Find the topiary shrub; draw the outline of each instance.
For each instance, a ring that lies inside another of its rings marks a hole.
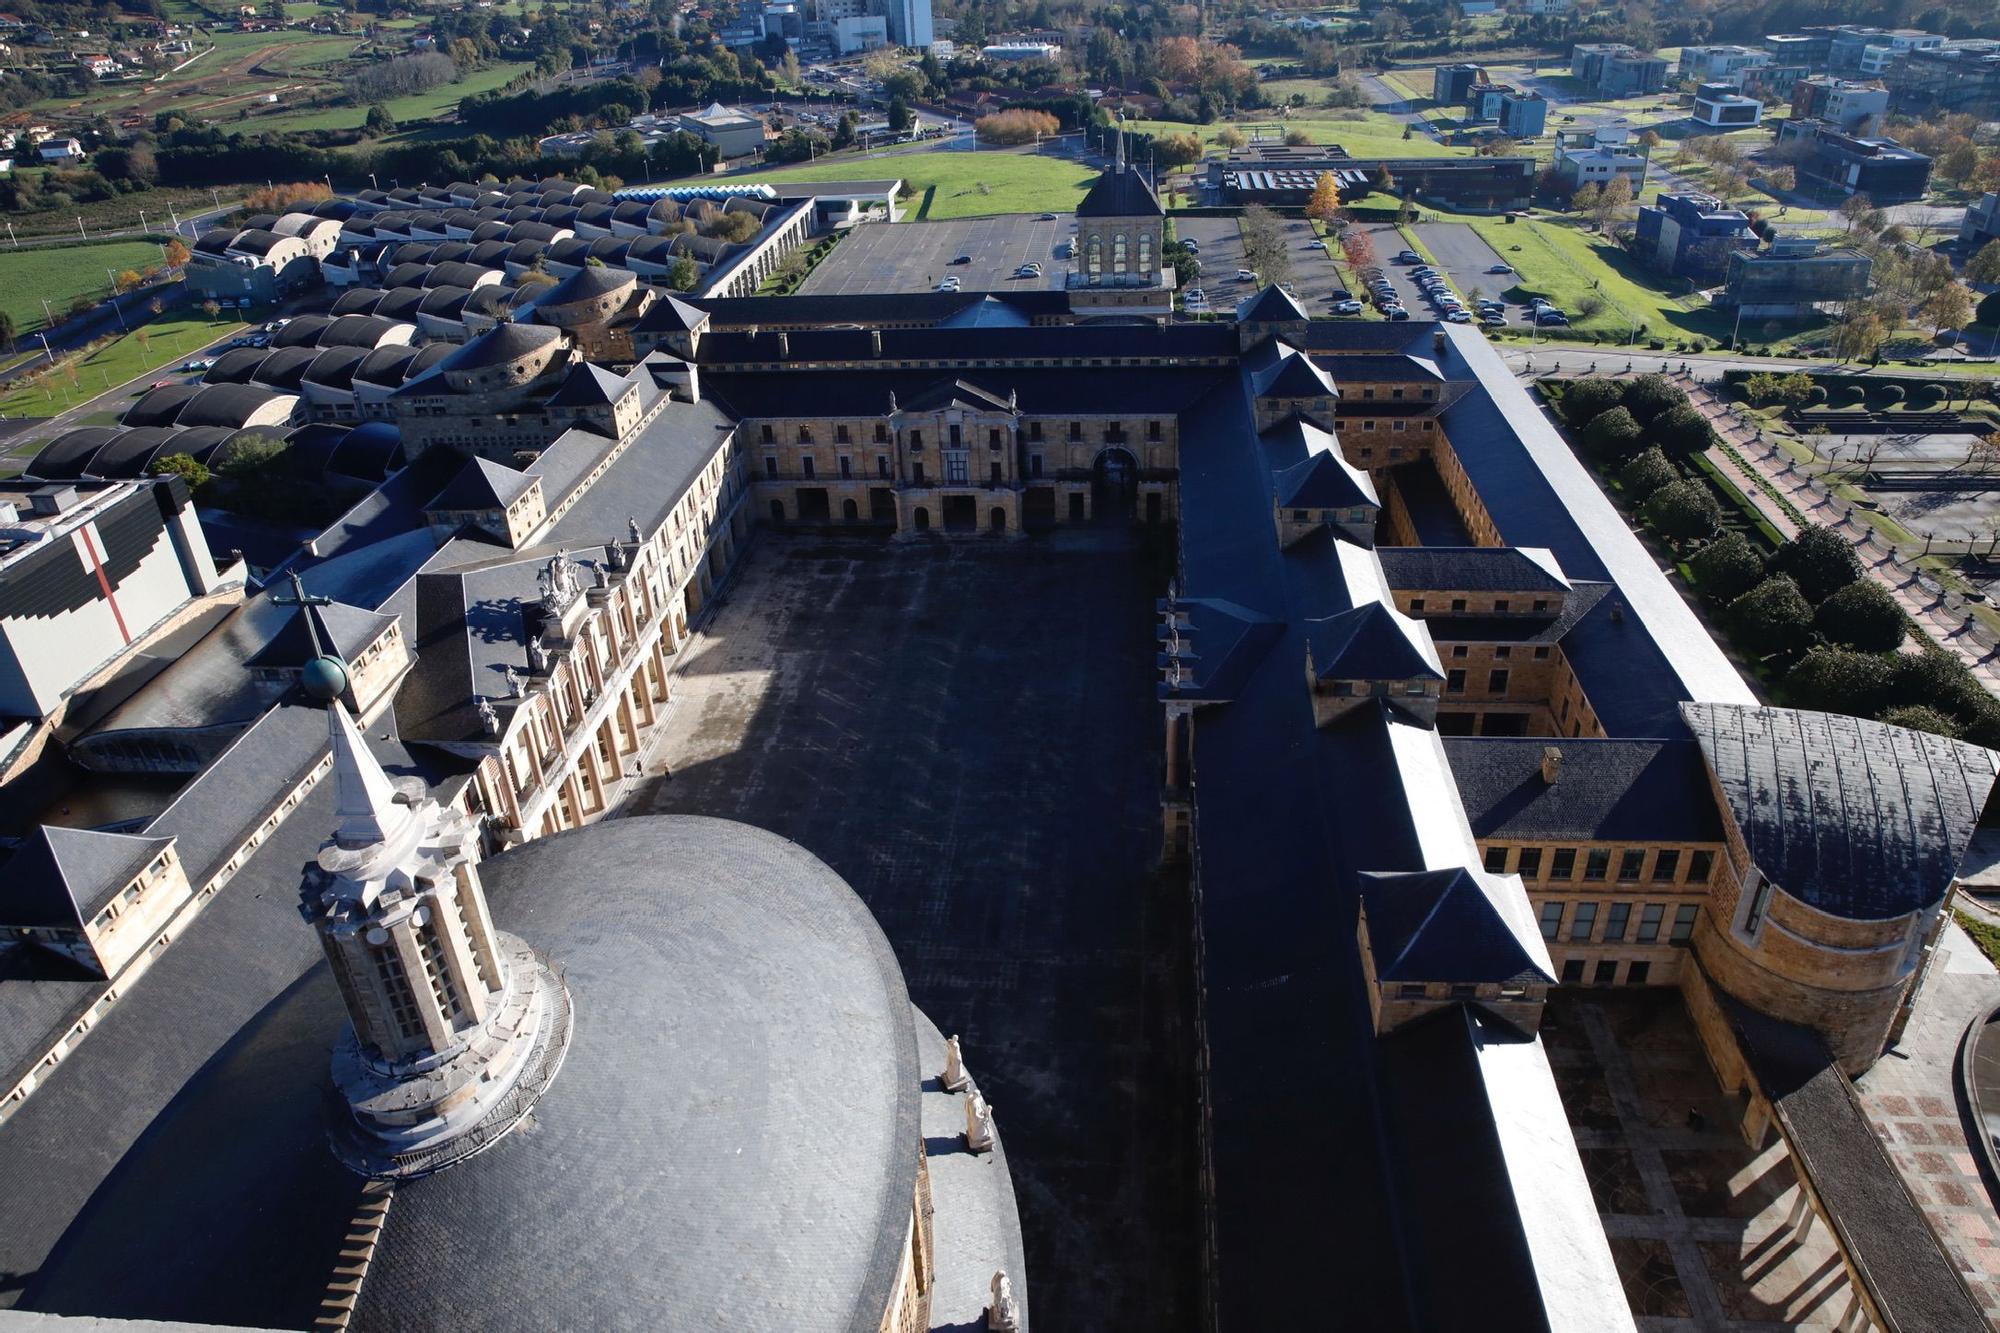
[[[1659,445],[1677,457],[1689,457],[1710,448],[1715,442],[1715,434],[1705,416],[1690,403],[1684,402],[1662,414],[1650,424],[1649,433]]]
[[[1878,410],[1887,409],[1903,402],[1905,398],[1905,392],[1902,386],[1891,383],[1881,383],[1874,386],[1868,395],[1868,402]]]
[[[1791,576],[1806,599],[1816,605],[1862,576],[1861,564],[1848,540],[1830,528],[1814,524],[1804,529],[1775,552],[1770,563],[1770,572]]]
[[[1729,533],[1704,546],[1691,557],[1689,565],[1703,593],[1718,604],[1727,604],[1756,585],[1764,575],[1764,560],[1753,544],[1742,533]]]
[[[1946,393],[1942,386],[1932,383],[1927,383],[1915,387],[1908,395],[1909,406],[1924,410],[1934,410],[1945,401]]]
[[[1862,405],[1867,397],[1866,385],[1858,382],[1846,382],[1834,386],[1829,395],[1832,404],[1839,407],[1850,408]]]
[[[1662,488],[1649,499],[1643,509],[1645,520],[1657,533],[1678,544],[1708,537],[1720,528],[1722,515],[1719,504],[1706,486],[1694,480],[1680,480]]]
[[[1585,426],[1601,414],[1621,405],[1624,390],[1622,386],[1614,381],[1602,379],[1582,379],[1567,382],[1564,386],[1561,405],[1564,418],[1573,428]]]
[[[1671,409],[1687,402],[1684,392],[1664,376],[1657,374],[1640,375],[1624,387],[1622,398],[1623,405],[1640,424],[1647,424]]]
[[[1819,604],[1814,617],[1815,629],[1828,641],[1867,652],[1886,653],[1900,646],[1906,633],[1906,616],[1893,595],[1879,583],[1863,578],[1841,587]]]
[[[1629,410],[1623,407],[1616,407],[1599,414],[1587,424],[1579,434],[1579,441],[1592,455],[1608,463],[1621,462],[1638,451],[1643,441],[1643,431]]]
[[[1961,733],[1959,725],[1953,718],[1932,708],[1921,705],[1904,705],[1889,709],[1880,715],[1879,720],[1888,724],[1933,734],[1949,739],[1957,739]]]
[[[1618,473],[1619,483],[1635,501],[1643,502],[1661,489],[1679,479],[1678,473],[1658,446],[1647,449],[1626,463]]]
[[[1767,578],[1735,601],[1730,608],[1735,641],[1754,656],[1763,657],[1786,655],[1803,648],[1808,641],[1814,611],[1792,579],[1780,573]]]
[[[1825,386],[1816,385],[1808,392],[1807,405],[1811,407],[1822,407],[1828,405],[1830,394]]]
[[[1820,648],[1810,651],[1785,675],[1784,684],[1788,701],[1798,707],[1863,717],[1874,716],[1888,697],[1892,670],[1889,660],[1883,656],[1841,648]]]

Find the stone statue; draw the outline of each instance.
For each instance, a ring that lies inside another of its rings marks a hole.
[[[642,539],[641,529],[635,517],[628,517],[628,540],[635,545],[641,543]]]
[[[1008,399],[1008,407],[1011,412],[1018,412],[1017,395],[1017,389],[1010,387]]]
[[[539,636],[530,639],[527,648],[527,657],[531,670],[539,674],[546,673],[549,665],[549,653]]]
[[[992,1109],[975,1086],[966,1097],[966,1128],[965,1132],[968,1148],[975,1153],[990,1152],[994,1146],[993,1121]]]
[[[560,549],[550,558],[539,578],[543,604],[548,610],[560,612],[573,602],[581,592],[580,571],[576,561],[564,549]]]
[[[947,1056],[945,1068],[941,1076],[941,1085],[945,1090],[956,1093],[964,1091],[972,1086],[973,1081],[963,1061],[960,1040],[956,1034],[947,1040]]]
[[[508,688],[508,698],[520,698],[523,694],[523,683],[520,676],[510,664],[504,668],[506,681]]]
[[[892,388],[889,393],[889,412],[893,414],[899,411],[896,395]]]
[[[497,713],[490,702],[483,696],[475,696],[477,714],[483,730],[489,736],[499,735],[500,725]]]
[[[991,1299],[986,1311],[986,1327],[989,1333],[1018,1333],[1021,1326],[1018,1302],[1012,1290],[1011,1280],[1004,1271],[996,1271],[989,1283]]]

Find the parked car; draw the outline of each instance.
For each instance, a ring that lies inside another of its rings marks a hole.
[[[1480,322],[1486,327],[1505,327],[1508,322],[1505,315],[1497,312],[1489,312],[1484,314]]]
[[[1545,310],[1535,313],[1534,322],[1540,326],[1566,326],[1569,322],[1564,314],[1558,311],[1550,310]]]
[[[1352,294],[1348,289],[1341,287],[1335,287],[1329,294],[1330,299],[1337,301],[1345,301],[1351,299]]]
[[[960,254],[948,262],[953,266],[966,265],[970,264],[972,258],[967,254]]]
[[[1472,318],[1469,313],[1461,309],[1454,309],[1445,313],[1444,317],[1447,322],[1460,323],[1470,323]]]
[[[1239,268],[1236,272],[1236,279],[1239,281],[1254,281],[1256,277],[1254,272],[1246,268]]]
[[[1360,301],[1351,299],[1336,301],[1332,307],[1334,313],[1338,315],[1350,315],[1359,314],[1364,308]]]
[[[1423,263],[1422,257],[1414,252],[1405,250],[1398,253],[1395,257],[1395,262],[1399,264],[1415,265]]]
[[[153,389],[159,389],[171,386],[178,382],[168,379],[163,379],[153,382],[149,387]]]
[[[1500,275],[1514,273],[1514,269],[1510,266],[1504,263],[1495,263],[1486,269],[1486,273]]]
[[[1039,215],[1039,220],[1048,221],[1052,221],[1057,219],[1057,214],[1050,212],[1045,212]]]
[[[1408,311],[1402,307],[1398,306],[1383,312],[1393,321],[1405,321],[1411,318]]]

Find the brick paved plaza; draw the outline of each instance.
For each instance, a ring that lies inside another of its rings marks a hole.
[[[1162,563],[1123,533],[1091,531],[1032,541],[907,545],[764,533],[680,667],[676,703],[656,758],[672,771],[638,791],[633,811],[710,814],[748,821],[794,838],[843,874],[877,914],[906,971],[914,999],[946,1033],[958,1032],[1007,1143],[1026,1237],[1036,1325],[1050,1329],[1181,1328],[1194,1326],[1195,1218],[1185,885],[1157,872],[1160,714],[1153,697],[1153,599],[1163,589]]]

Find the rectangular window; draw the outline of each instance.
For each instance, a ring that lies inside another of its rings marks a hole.
[[[1002,463],[995,461],[990,464],[989,479],[991,484],[996,486],[1002,484]]]
[[[764,462],[767,478],[775,479],[779,475],[777,458],[773,457],[766,457]]]
[[[1147,424],[1146,437],[1149,441],[1158,441],[1162,438],[1161,423],[1157,420],[1149,420]]]
[[[1696,904],[1688,903],[1676,908],[1670,935],[1671,942],[1679,944],[1688,942],[1691,937],[1698,909]]]
[[[1400,983],[1397,989],[1398,998],[1407,999],[1421,999],[1425,997],[1425,987],[1423,983]]]
[[[850,438],[849,427],[845,424],[838,424],[835,430],[835,438],[838,443],[850,443]]]
[[[1508,669],[1496,669],[1491,671],[1489,675],[1488,692],[1497,695],[1503,695],[1507,692],[1510,676]]]
[[[873,438],[876,443],[886,442],[888,438],[885,423],[877,422],[874,426]]]
[[[1043,429],[1041,421],[1033,421],[1028,424],[1028,436],[1030,440],[1040,442],[1043,438]]]
[[[1768,906],[1771,890],[1771,882],[1759,872],[1756,885],[1752,892],[1744,924],[1744,932],[1753,935],[1758,931]]]
[[[923,440],[922,431],[918,429],[912,429],[909,433],[909,446],[912,451],[920,451],[923,446]]]
[[[1664,914],[1664,904],[1650,903],[1642,907],[1639,929],[1636,938],[1639,943],[1655,943],[1658,938]]]
[[[1500,846],[1486,848],[1484,855],[1484,867],[1489,872],[1497,874],[1505,873],[1507,868],[1508,848]]]
[[[1083,440],[1081,421],[1072,421],[1069,425],[1069,439],[1074,442]]]
[[[1577,903],[1572,916],[1569,938],[1572,942],[1586,942],[1590,940],[1593,931],[1598,910],[1598,904],[1594,902]]]
[[[1658,851],[1654,859],[1651,878],[1654,883],[1672,883],[1676,875],[1681,851],[1671,848]]]
[[[761,426],[761,438],[763,442],[769,443],[774,441],[774,434],[773,427],[769,424],[765,424]]]
[[[1425,599],[1421,598],[1412,598],[1409,603],[1409,612],[1412,614],[1421,614],[1425,608]]]
[[[1620,856],[1618,878],[1620,882],[1637,882],[1640,878],[1645,855],[1644,849],[1625,849]]]
[[[1584,879],[1588,881],[1603,881],[1608,875],[1610,858],[1608,849],[1597,848],[1588,850],[1584,874]]]
[[[798,443],[812,443],[814,438],[810,427],[804,426],[798,427]]]
[[[1446,689],[1448,694],[1462,694],[1465,688],[1466,678],[1466,670],[1454,668],[1449,670]]]
[[[1564,984],[1580,984],[1584,979],[1585,960],[1577,957],[1564,961],[1561,979]]]
[[[955,448],[961,445],[961,426],[955,423],[948,426],[950,445]]]
[[[1534,878],[1538,875],[1540,867],[1541,851],[1540,847],[1524,847],[1519,850],[1517,861],[1517,873],[1524,879]]]
[[[1534,648],[1533,653],[1535,660],[1548,660],[1550,653],[1550,649],[1546,646],[1538,646]]]
[[[843,455],[838,458],[839,473],[842,479],[850,479],[852,475],[851,457]]]
[[[1001,433],[998,428],[989,428],[988,439],[989,448],[993,450],[998,450],[1002,447]]]
[[[1687,882],[1692,885],[1705,885],[1711,877],[1714,859],[1714,852],[1706,850],[1696,850],[1690,854]]]
[[[1466,599],[1460,598],[1454,598],[1451,602],[1451,610],[1455,613],[1463,613],[1467,608],[1467,604]]]
[[[878,456],[878,475],[885,480],[891,477],[891,467],[889,458],[885,456]]]
[[[912,462],[912,480],[917,483],[921,483],[925,480],[924,471],[924,464],[920,461]]]
[[[1510,607],[1510,599],[1496,599],[1493,608],[1496,613],[1505,613],[1509,611]]]
[[[1543,903],[1540,914],[1540,924],[1542,936],[1546,941],[1554,941],[1559,934],[1565,904],[1559,901],[1550,901]]]
[[[1640,985],[1648,983],[1650,970],[1650,963],[1645,961],[1638,961],[1630,964],[1627,969],[1626,978],[1626,985]]]
[[[1596,964],[1591,982],[1596,985],[1611,985],[1615,983],[1618,963],[1613,960],[1603,960]]]
[[[1469,648],[1464,645],[1457,645],[1452,648],[1452,657],[1455,659],[1466,659],[1469,655]]]
[[[1506,660],[1510,658],[1511,654],[1511,647],[1507,646],[1498,646],[1493,649],[1493,655],[1496,660]]]
[[[1628,927],[1631,904],[1624,902],[1613,902],[1609,907],[1603,939],[1607,942],[1618,942],[1624,940]]]
[[[1039,479],[1043,474],[1043,457],[1039,454],[1030,455],[1030,476]]]
[[[1573,878],[1576,853],[1574,849],[1566,848],[1557,848],[1553,853],[1550,878],[1558,880],[1568,880]]]
[[[815,476],[815,460],[810,455],[802,457],[801,461],[802,475],[809,480]]]

